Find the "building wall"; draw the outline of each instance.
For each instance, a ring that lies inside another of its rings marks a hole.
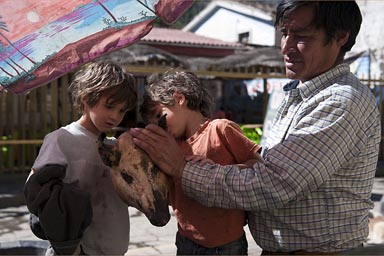
[[[242,33],[249,33],[249,39],[247,43],[256,45],[271,46],[275,46],[275,31],[273,21],[273,17],[259,9],[249,6],[229,1],[218,1],[212,3],[189,23],[185,27],[183,30],[190,31],[196,34],[213,38],[229,42],[238,42],[238,35]]]
[[[384,76],[384,39],[383,41],[384,33],[384,15],[383,11],[384,7],[384,1],[376,0],[358,0],[357,2],[360,8],[362,13],[363,19],[361,27],[359,34],[356,39],[356,43],[351,52],[357,52],[368,51],[371,58],[370,69],[370,76],[373,77]]]
[[[246,43],[260,45],[273,46],[275,43],[275,29],[269,20],[257,19],[245,16],[227,9],[220,9],[212,15],[213,16],[193,32],[197,34],[230,42],[238,42],[238,35],[241,33],[249,32],[249,41]]]

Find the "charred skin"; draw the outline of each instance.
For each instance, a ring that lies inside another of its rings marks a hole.
[[[128,205],[134,207],[145,214],[151,223],[156,226],[163,226],[167,224],[170,218],[168,203],[168,179],[165,174],[160,171],[153,163],[147,154],[135,145],[129,132],[125,132],[118,137],[117,145],[111,148],[109,145],[99,144],[99,151],[105,164],[111,166],[111,176],[115,189],[122,200]]]
[[[158,125],[159,126],[166,131],[167,131],[167,122],[166,118],[167,114],[164,114],[164,116],[163,114],[159,120]]]

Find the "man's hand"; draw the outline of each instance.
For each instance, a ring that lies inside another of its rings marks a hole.
[[[185,161],[184,156],[179,146],[173,137],[157,125],[148,124],[145,129],[141,128],[131,128],[130,133],[133,137],[134,143],[144,150],[149,155],[152,160],[162,171],[171,176],[181,178],[183,169],[185,165]]]
[[[262,163],[263,161],[264,163],[264,160],[259,153],[256,153],[252,159],[248,159],[248,160],[242,163],[236,165],[241,169],[249,168],[253,168],[251,167],[258,162]]]
[[[191,161],[193,163],[198,163],[200,167],[201,166],[202,166],[207,163],[212,165],[216,163],[212,160],[204,156],[200,155],[190,155],[192,156],[188,156],[184,159],[186,159],[186,161]]]

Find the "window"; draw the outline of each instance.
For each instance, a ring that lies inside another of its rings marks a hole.
[[[242,32],[244,33],[239,33],[238,36],[238,42],[243,43],[248,43],[249,41],[249,34],[251,33],[247,32]]]

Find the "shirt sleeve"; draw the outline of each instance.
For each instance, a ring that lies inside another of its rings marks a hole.
[[[46,135],[44,139],[43,143],[39,151],[39,153],[34,163],[32,168],[35,170],[39,170],[43,167],[48,164],[56,164],[60,165],[67,166],[68,162],[66,158],[66,156],[62,149],[60,141],[60,129],[52,133]]]
[[[182,176],[183,191],[189,196],[209,207],[234,208],[246,210],[267,210],[281,207],[289,202],[298,200],[319,187],[340,169],[342,165],[346,165],[351,158],[357,155],[362,147],[366,147],[367,136],[366,132],[371,133],[378,127],[371,127],[362,114],[367,111],[364,116],[377,115],[373,108],[356,104],[353,100],[345,101],[332,97],[317,104],[313,110],[301,109],[297,115],[299,120],[290,129],[287,136],[283,141],[268,149],[264,158],[264,163],[256,163],[253,168],[240,170],[237,166],[230,165],[224,166],[207,164],[200,166],[188,162],[185,167]]]
[[[252,141],[248,138],[245,135],[239,126],[235,123],[231,121],[221,122],[221,125],[216,128],[219,130],[217,133],[221,138],[221,140],[233,155],[237,163],[242,163],[250,159],[256,158],[256,155],[260,153],[261,149],[261,146]]]

